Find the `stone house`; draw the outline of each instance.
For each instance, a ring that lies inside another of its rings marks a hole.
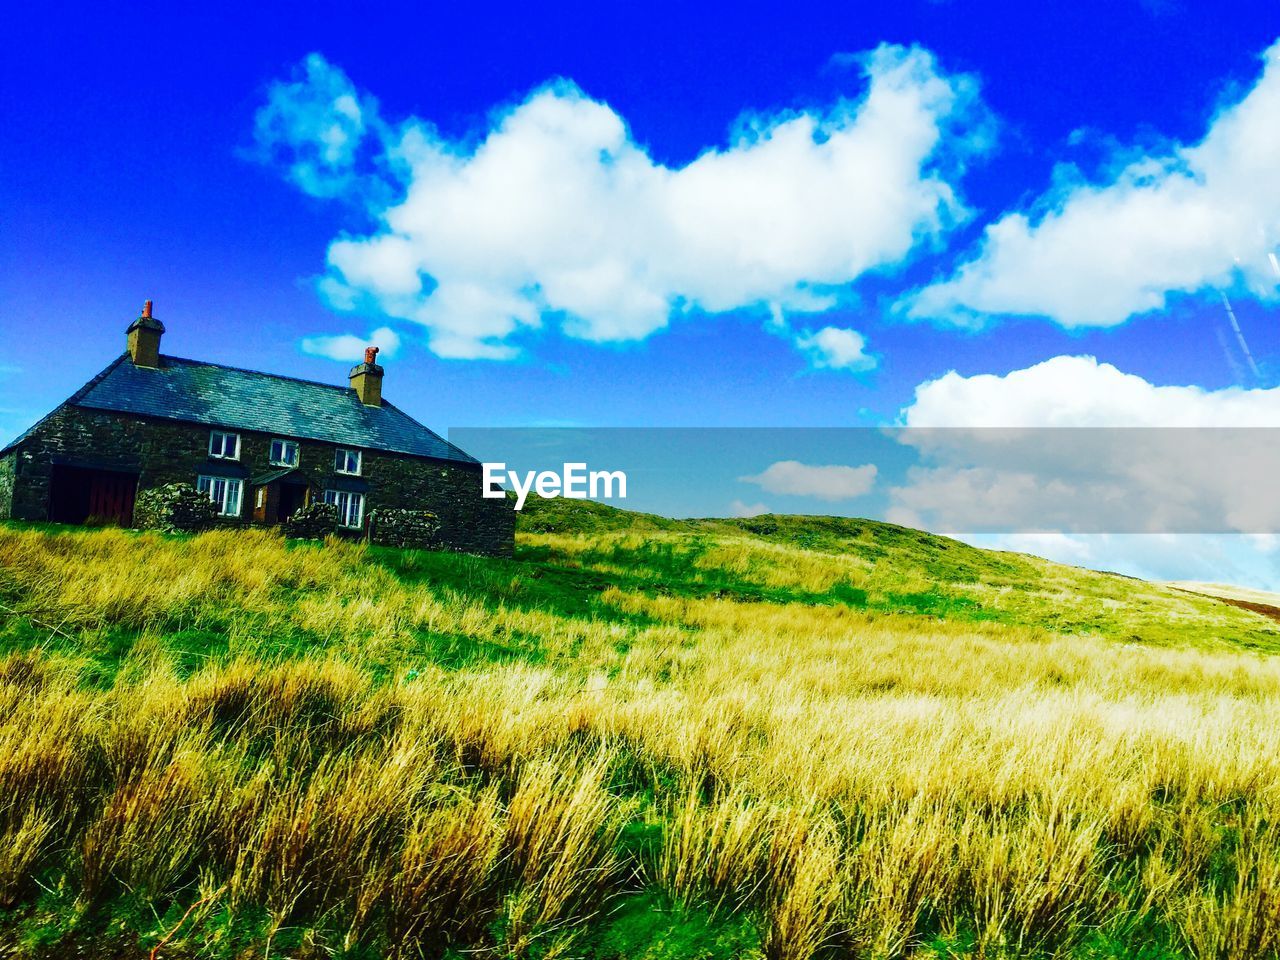
[[[506,500],[482,498],[481,463],[382,398],[384,368],[376,362],[377,348],[366,350],[365,361],[352,369],[345,387],[161,355],[160,341],[165,329],[147,302],[140,316],[127,329],[127,351],[28,431],[0,451],[0,518],[76,523],[92,519],[132,525],[135,497],[141,491],[175,482],[189,483],[209,496],[224,524],[278,524],[304,505],[320,499],[337,506],[342,528],[355,536],[367,531],[370,514],[379,509],[427,510],[439,517],[441,543],[455,549],[486,554],[511,554],[515,514]]]

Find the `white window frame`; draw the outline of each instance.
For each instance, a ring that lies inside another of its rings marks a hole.
[[[343,475],[360,476],[362,472],[362,451],[354,448],[339,448],[335,454],[335,472]],[[354,469],[347,469],[353,456],[355,461]]]
[[[269,461],[271,465],[291,467],[297,467],[300,462],[300,448],[298,442],[282,438],[273,438],[269,448]],[[276,444],[281,444],[282,456],[292,449],[294,458],[290,461],[282,458],[278,459],[275,455]]]
[[[197,490],[208,496],[217,508],[218,516],[231,517],[239,517],[241,513],[243,494],[243,481],[239,479],[207,475],[197,475]]]
[[[325,502],[335,505],[338,509],[339,515],[339,525],[347,529],[358,529],[362,528],[365,503],[364,493],[333,490],[325,490],[324,495]]]
[[[218,430],[211,430],[209,444],[209,457],[214,459],[240,460],[241,439],[239,434],[235,432]],[[233,452],[229,454],[226,451],[226,438],[233,438]],[[219,451],[215,451],[215,442],[218,438],[222,440]]]

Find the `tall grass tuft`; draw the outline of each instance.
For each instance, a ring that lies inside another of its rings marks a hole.
[[[381,552],[341,543],[294,547],[267,533],[217,532],[179,540],[112,530],[59,535],[0,527],[0,800],[0,955],[71,955],[421,957],[750,957],[778,960],[921,957],[1018,958],[1143,956],[1163,960],[1276,960],[1280,951],[1280,660],[1269,652],[1275,629],[1255,614],[1158,588],[959,547],[931,547],[909,532],[851,539],[835,551],[821,525],[762,540],[735,526],[524,536],[521,562]]]

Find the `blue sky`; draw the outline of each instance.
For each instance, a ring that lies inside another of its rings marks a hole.
[[[382,329],[388,396],[435,428],[559,423],[599,426],[858,426],[939,419],[940,396],[957,424],[1015,418],[1030,405],[1052,424],[1229,425],[1280,421],[1276,250],[1280,249],[1279,67],[1280,9],[1270,2],[1224,5],[1155,0],[1051,5],[908,1],[891,5],[558,5],[554,12],[522,6],[382,5],[371,15],[318,3],[184,11],[152,4],[111,11],[55,5],[11,13],[0,60],[7,97],[0,155],[1,434],[12,436],[80,385],[123,347],[123,330],[148,296],[167,325],[166,352],[339,382],[356,347]],[[1097,362],[1072,368],[1045,362],[1083,355]]]

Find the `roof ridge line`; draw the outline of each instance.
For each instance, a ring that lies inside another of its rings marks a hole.
[[[221,369],[250,374],[344,391],[351,390],[350,386],[344,386],[330,382],[275,373],[227,364],[205,361],[165,354],[160,354],[161,359],[197,366],[215,367]]]

